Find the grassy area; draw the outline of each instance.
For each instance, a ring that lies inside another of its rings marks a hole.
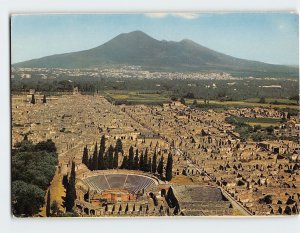
[[[277,101],[278,103],[285,104],[295,104],[295,105],[297,104],[295,100],[286,99],[282,98],[277,99],[275,98],[266,98],[265,101],[267,104],[273,103]],[[246,99],[245,102],[255,103],[259,103],[260,99],[258,98],[248,98],[250,99]]]
[[[266,103],[259,103],[259,98],[248,99],[244,101],[226,101],[210,100],[208,105],[204,103],[203,99],[192,99],[186,98],[185,101],[187,105],[190,105],[196,100],[199,108],[208,109],[215,109],[220,111],[225,110],[237,108],[258,107],[271,108],[278,109],[284,111],[290,111],[297,112],[299,108],[298,105],[291,105],[296,103],[295,101],[287,99],[266,99]],[[122,104],[133,105],[137,104],[156,105],[160,105],[166,103],[170,101],[171,91],[169,94],[168,92],[160,93],[156,91],[146,91],[141,92],[137,91],[119,91],[112,90],[101,93],[105,96],[112,102],[116,104]],[[270,104],[275,102],[277,100],[279,104]],[[262,122],[268,127],[267,122]],[[255,122],[251,123],[251,124],[255,124]]]
[[[226,122],[236,126],[235,127],[234,131],[238,133],[239,133],[240,136],[242,140],[248,140],[250,139],[254,141],[272,140],[279,139],[281,139],[274,135],[274,127],[275,127],[277,126],[275,125],[280,123],[280,119],[264,118],[256,118],[236,117],[233,116],[226,118]]]
[[[103,94],[109,99],[116,104],[129,104],[127,105],[141,104],[162,105],[160,104],[166,103],[170,101],[170,98],[165,94],[158,93],[154,92],[136,92],[132,91],[128,92],[124,91],[108,91]]]
[[[235,118],[240,122],[248,124],[252,126],[257,125],[261,125],[263,127],[274,126],[278,126],[280,123],[281,119],[267,118],[253,118],[241,117],[237,117],[239,118]]]
[[[223,101],[211,100],[210,99],[208,107],[209,106],[212,108],[219,108],[223,107],[224,109],[235,108],[257,107],[271,108],[286,109],[291,109],[298,110],[299,108],[299,106],[295,105],[291,105],[287,103],[285,104],[272,104],[266,103],[250,102],[249,100],[243,101]],[[192,104],[194,101],[194,99],[187,99],[185,100],[187,104]],[[198,104],[203,104],[204,106],[204,100],[202,99],[196,99],[196,100]]]

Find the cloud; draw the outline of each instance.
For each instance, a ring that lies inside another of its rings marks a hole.
[[[155,18],[164,18],[168,16],[170,16],[182,18],[190,20],[195,19],[199,17],[199,14],[193,13],[146,13],[145,15],[146,17]]]

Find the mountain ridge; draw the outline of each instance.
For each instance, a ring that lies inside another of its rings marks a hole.
[[[12,67],[37,68],[89,68],[102,67],[116,65],[137,65],[150,70],[181,71],[218,72],[257,73],[278,73],[284,75],[289,75],[298,76],[298,68],[282,65],[275,65],[262,62],[238,58],[218,52],[203,46],[189,39],[184,39],[178,42],[173,41],[159,40],[155,39],[140,30],[127,33],[122,33],[101,45],[90,49],[74,52],[52,55],[13,64]]]

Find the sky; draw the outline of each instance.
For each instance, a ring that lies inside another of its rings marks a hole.
[[[265,62],[273,64],[298,65],[299,61],[299,29],[298,14],[287,13],[203,13],[199,14],[193,13],[158,13],[136,14],[55,14],[33,15],[14,15],[11,19],[11,58],[14,63],[50,55],[84,50],[96,47],[123,33],[140,30],[158,40],[166,40],[179,41],[183,39],[189,39],[208,48],[233,56],[240,58]]]

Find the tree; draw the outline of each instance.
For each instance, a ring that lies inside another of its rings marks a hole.
[[[194,93],[190,92],[189,92],[183,97],[193,99],[195,98]]]
[[[296,96],[292,96],[288,99],[296,101],[297,104],[299,104],[299,95],[294,95]]]
[[[148,167],[148,148],[146,148],[143,159],[143,167],[142,171],[147,171]]]
[[[133,169],[135,170],[139,170],[139,162],[138,149],[136,149],[136,153],[134,159],[134,165]]]
[[[99,170],[103,170],[106,169],[104,159],[104,152],[101,148],[101,145],[100,148],[98,158],[98,168]]]
[[[129,170],[132,170],[134,166],[134,153],[132,145],[131,147],[130,145],[129,152],[128,167]]]
[[[157,170],[157,158],[156,149],[154,152],[152,164],[151,170],[153,174],[154,173],[155,174]]]
[[[43,102],[44,104],[47,103],[46,96],[45,94],[43,97]]]
[[[63,176],[62,183],[65,189],[67,189],[68,183],[68,175],[67,174]]]
[[[267,130],[268,134],[272,134],[274,132],[274,128],[271,124],[271,126],[266,127],[266,132]]]
[[[182,97],[180,100],[181,104],[185,105],[185,99]]]
[[[266,103],[266,101],[265,97],[261,97],[259,101],[259,103]]]
[[[147,164],[147,168],[146,171],[149,172],[151,172],[152,168],[152,160],[150,156]]]
[[[88,168],[91,170],[93,170],[93,159],[91,155],[89,158]]]
[[[106,147],[105,143],[106,143],[105,135],[102,135],[100,142],[100,147],[98,157],[98,169],[102,170],[107,169],[107,164],[105,160],[104,155]]]
[[[32,216],[38,213],[45,201],[44,198],[45,192],[40,188],[36,185],[27,183],[23,181],[19,180],[17,180],[12,182],[12,211],[14,215],[19,216],[21,215],[26,216]]]
[[[35,95],[33,93],[32,95],[31,104],[35,104],[36,103],[35,99]]]
[[[106,151],[104,155],[103,161],[104,167],[104,169],[108,169],[108,151]]]
[[[111,144],[108,150],[108,168],[111,169],[113,168],[114,162],[114,156],[113,158],[114,154],[114,150],[115,150],[113,146]]]
[[[51,208],[51,215],[53,216],[57,216],[57,215],[59,212],[59,208],[58,204],[56,200],[54,200],[51,205],[50,210]]]
[[[113,164],[113,168],[117,169],[118,167],[118,154],[119,154],[117,150],[116,149],[114,153]]]
[[[87,146],[85,146],[83,151],[82,162],[84,164],[87,166],[90,164],[88,164],[89,162],[88,150]]]
[[[97,141],[94,148],[94,150],[92,160],[92,170],[98,170],[98,156]]]
[[[51,197],[50,188],[47,194],[46,210],[46,216],[49,217],[51,213],[50,214],[50,209]]]
[[[72,212],[75,203],[76,197],[76,191],[75,186],[76,178],[75,167],[75,163],[76,162],[72,161],[71,173],[69,179],[69,180],[66,192],[65,205],[67,213],[68,212]]]
[[[166,170],[166,180],[169,181],[172,179],[172,173],[173,159],[171,154],[169,153],[167,161]]]
[[[171,101],[176,101],[177,100],[176,96],[171,96],[170,100],[171,98]]]
[[[37,186],[45,192],[49,186],[52,179],[56,171],[57,159],[53,154],[45,151],[29,151],[27,152],[18,152],[12,155],[12,159],[11,164],[12,164],[11,175],[12,181],[21,180],[29,184],[33,184]]]
[[[38,151],[46,151],[50,153],[56,153],[57,149],[54,142],[50,139],[46,140],[48,141],[44,141],[37,143],[34,149]]]
[[[163,157],[162,155],[158,165],[157,170],[158,174],[162,177],[163,173],[163,159],[164,161]]]
[[[105,147],[105,141],[106,143],[105,135],[102,135],[100,143],[100,152],[101,150],[104,155],[104,153],[106,148]]]
[[[198,103],[196,99],[193,101],[193,106],[197,106]]]
[[[128,160],[127,156],[124,156],[123,159],[121,166],[121,169],[127,169],[128,165]]]
[[[139,170],[143,171],[144,167],[144,157],[143,152],[141,152],[139,162]]]
[[[122,142],[120,138],[118,138],[116,142],[116,149],[118,152],[122,152],[123,151],[123,147]]]

